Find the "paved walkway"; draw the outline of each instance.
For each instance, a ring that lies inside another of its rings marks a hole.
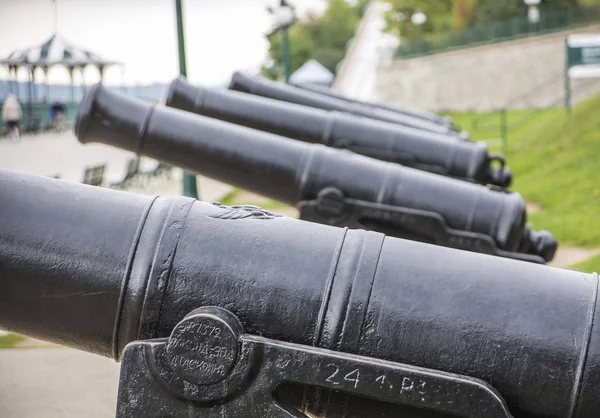
[[[115,414],[118,383],[119,365],[112,360],[95,355],[64,348],[32,348],[30,349],[20,349],[0,350],[0,415],[4,418],[77,418],[81,417],[92,418],[114,418]]]
[[[576,247],[564,247],[559,245],[558,249],[554,258],[549,264],[549,265],[557,267],[568,267],[572,265],[577,264],[584,261],[593,256],[600,254],[600,249],[588,249]]]
[[[63,134],[47,133],[29,136],[25,136],[18,142],[9,141],[5,139],[0,140],[0,167],[49,176],[59,175],[62,179],[79,182],[83,180],[83,174],[86,166],[107,163],[108,175],[118,175],[124,168],[127,160],[133,158],[135,154],[104,145],[94,144],[83,145],[78,142],[73,133],[69,131]]]
[[[59,175],[61,179],[78,182],[82,182],[85,167],[101,164],[107,164],[107,171],[104,176],[108,179],[117,178],[125,171],[127,161],[135,156],[133,153],[100,144],[81,145],[71,131],[61,134],[47,133],[23,137],[19,142],[10,141],[4,138],[0,139],[0,168],[9,169],[47,176],[54,176]],[[217,200],[231,190],[231,186],[204,177],[198,176],[200,195],[201,200],[212,201]],[[149,190],[133,190],[138,193],[168,195],[181,194],[181,170],[174,170],[173,181],[169,184],[152,185]],[[142,158],[141,165],[149,160]]]

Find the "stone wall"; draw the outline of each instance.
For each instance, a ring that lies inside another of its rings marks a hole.
[[[400,105],[434,111],[486,111],[504,108],[544,107],[562,105],[564,93],[565,39],[569,33],[600,33],[600,25],[582,29],[461,50],[406,60],[395,59],[380,63],[376,79],[376,99],[387,104]],[[600,92],[600,79],[572,79],[573,101],[578,101]]]

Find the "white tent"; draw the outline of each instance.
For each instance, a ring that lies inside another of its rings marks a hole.
[[[312,84],[330,86],[333,82],[335,78],[335,75],[316,60],[312,59],[305,63],[291,75],[289,80],[291,84]]]

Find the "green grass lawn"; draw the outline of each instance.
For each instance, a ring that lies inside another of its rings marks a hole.
[[[580,263],[570,266],[570,267],[584,272],[591,273],[596,272],[600,273],[600,255],[596,255]]]
[[[275,200],[269,199],[259,202],[247,201],[243,201],[239,196],[243,194],[243,190],[238,188],[234,188],[220,199],[220,203],[228,206],[245,204],[259,206],[267,211],[271,210],[275,210],[282,209],[288,207],[286,204]]]
[[[525,200],[540,205],[540,211],[529,215],[530,222],[535,229],[547,229],[553,233],[560,245],[593,248],[600,246],[600,96],[576,105],[569,120],[564,109],[556,108],[537,112],[527,111],[508,112],[507,118],[509,127],[506,158],[514,179],[511,189],[522,194]],[[483,130],[480,125],[499,125],[499,114],[483,116],[475,114],[451,114],[452,119],[470,133],[474,140],[488,140],[491,151],[500,151],[499,129]],[[600,257],[595,257],[577,268],[600,270]],[[479,120],[479,130],[473,127],[474,120]]]
[[[241,193],[241,189],[237,188],[233,188],[233,189],[221,198],[220,197],[219,202],[223,205],[230,206],[238,204],[236,201],[237,196]]]
[[[8,335],[0,337],[0,349],[12,348],[17,344],[26,338],[22,336],[21,335],[9,333]]]

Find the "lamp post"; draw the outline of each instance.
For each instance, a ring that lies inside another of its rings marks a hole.
[[[417,30],[417,41],[421,41],[422,32],[421,31],[421,27],[427,20],[427,19],[426,15],[422,12],[419,11],[411,15],[411,21],[415,26]]]
[[[528,7],[528,21],[530,25],[530,27],[539,23],[540,17],[540,11],[538,6],[541,2],[541,0],[524,0],[525,5]]]
[[[286,0],[280,0],[279,6],[275,8],[268,8],[268,11],[274,16],[276,29],[281,33],[282,41],[282,60],[284,68],[284,73],[285,83],[289,82],[291,70],[291,60],[289,46],[289,33],[288,35],[289,28],[296,19],[294,7],[288,4]]]
[[[183,22],[183,13],[181,0],[175,0],[176,17],[177,25],[178,50],[179,62],[179,71],[181,76],[187,77],[187,71],[185,50],[185,46]],[[183,175],[183,195],[189,197],[198,199],[197,181],[195,175],[184,172]]]
[[[411,21],[415,27],[416,29],[417,34],[416,39],[417,37],[417,43],[419,50],[419,52],[422,48],[421,42],[422,38],[422,31],[421,26],[427,21],[427,17],[426,16],[423,12],[417,11],[417,12],[411,15]]]

